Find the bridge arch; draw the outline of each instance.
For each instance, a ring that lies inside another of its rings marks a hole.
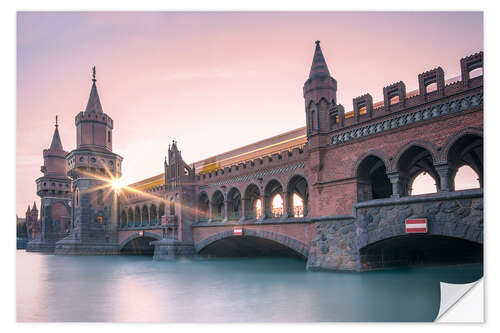
[[[386,268],[404,265],[456,264],[473,263],[482,263],[483,259],[483,244],[479,242],[464,238],[451,236],[446,234],[417,234],[413,235],[399,235],[381,239],[366,245],[359,250],[361,269],[365,270]]]
[[[133,234],[128,237],[121,242],[118,247],[119,251],[123,254],[153,254],[154,250],[154,246],[149,244],[151,241],[160,240],[161,236],[155,233],[144,231],[142,236],[138,233]]]
[[[308,245],[298,240],[283,234],[264,230],[246,229],[245,228],[243,236],[235,236],[232,229],[226,231],[220,232],[206,238],[195,244],[195,249],[198,253],[203,254],[211,246],[218,242],[226,240],[233,240],[231,249],[234,249],[234,245],[239,241],[246,239],[252,239],[269,241],[267,245],[274,243],[274,245],[279,244],[274,249],[278,248],[280,253],[286,252],[285,249],[292,252],[288,254],[296,255],[304,259],[307,259],[309,251]],[[269,252],[263,252],[268,255],[272,253],[272,248]],[[230,248],[228,247],[224,247],[224,251]],[[220,250],[216,252],[221,252]]]

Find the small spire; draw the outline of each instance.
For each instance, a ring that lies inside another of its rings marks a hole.
[[[95,71],[95,66],[93,66],[92,69],[92,86],[87,106],[85,110],[85,112],[87,112],[94,111],[99,113],[103,113],[102,107],[100,101],[96,86]]]
[[[63,151],[63,148],[58,130],[58,124],[57,115],[56,117],[56,121],[55,128],[52,140],[50,147],[51,150]]]
[[[316,45],[312,64],[309,76],[309,78],[321,77],[330,76],[330,73],[321,49],[319,40],[316,40],[315,43]]]
[[[28,206],[27,213],[29,213],[31,211],[30,206],[29,204]]]
[[[35,200],[33,206],[32,211],[38,210],[37,209]]]

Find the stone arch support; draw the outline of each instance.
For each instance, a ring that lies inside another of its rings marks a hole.
[[[248,229],[244,229],[243,233],[245,237],[246,236],[251,236],[265,239],[273,241],[292,249],[296,252],[300,254],[305,258],[308,258],[309,249],[308,245],[298,240],[288,236],[284,234],[263,230]],[[240,236],[235,236],[232,229],[217,233],[202,240],[199,243],[195,244],[195,249],[198,253],[206,247],[211,244],[217,241],[230,237],[242,237]]]
[[[154,238],[155,240],[159,240],[162,238],[158,234],[150,232],[144,231],[142,236],[139,235],[139,232],[136,233],[131,235],[124,240],[119,244],[118,249],[119,251],[128,243],[133,240],[137,238],[146,237]]]

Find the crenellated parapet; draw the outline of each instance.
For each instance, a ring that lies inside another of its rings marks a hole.
[[[223,169],[217,169],[208,173],[200,174],[196,176],[196,180],[201,187],[212,183],[218,183],[223,180],[235,178],[236,177],[258,172],[263,170],[285,166],[298,161],[303,161],[306,157],[305,148],[305,144],[300,147],[296,147],[290,150],[287,150],[275,153],[258,158],[222,168]]]
[[[405,84],[401,81],[399,81],[383,88],[384,103],[385,109],[387,113],[395,111],[405,106],[406,94],[406,88]]]

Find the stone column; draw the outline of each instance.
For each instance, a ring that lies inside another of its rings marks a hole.
[[[228,203],[227,199],[224,199],[224,216],[223,221],[226,222],[228,221]]]
[[[433,164],[436,170],[440,177],[440,192],[448,192],[452,190],[451,182],[450,181],[451,169],[447,163],[441,163],[437,164]]]
[[[402,173],[398,172],[390,172],[392,173],[387,173],[387,175],[392,185],[392,193],[391,198],[399,198],[405,195],[406,179]]]
[[[241,200],[241,216],[239,221],[244,221],[246,218],[246,208],[248,200],[249,199],[243,198]]]
[[[293,192],[283,192],[283,217],[287,217],[286,218],[295,216],[294,215],[293,206]]]
[[[209,214],[208,219],[208,221],[211,222],[213,221],[212,203],[209,199],[209,207],[208,216]]]

